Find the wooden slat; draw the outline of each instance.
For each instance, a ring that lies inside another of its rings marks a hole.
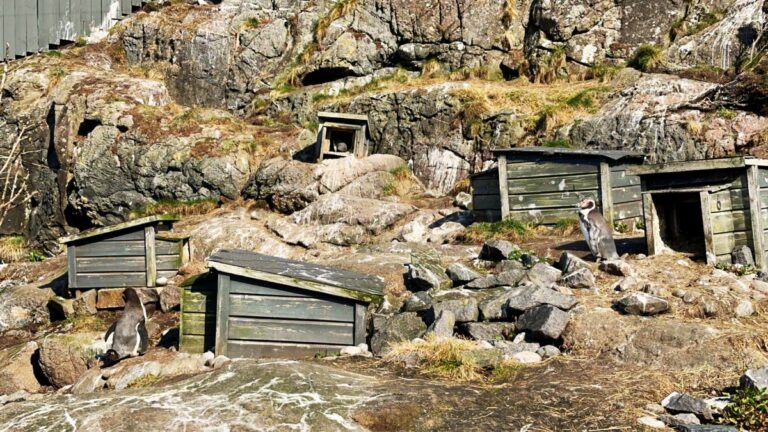
[[[16,32],[15,13],[15,0],[2,0],[3,20],[4,25],[3,27],[4,33],[3,40],[4,38],[4,43],[2,47],[2,57],[5,57],[6,53],[6,44],[10,45],[9,55],[11,59],[15,57],[17,49]]]
[[[596,191],[599,186],[599,182],[598,173],[580,175],[553,177],[530,179],[510,179],[508,183],[508,195],[517,194],[553,192],[580,191]]]
[[[353,345],[353,323],[342,323],[311,321],[304,321],[231,317],[228,324],[228,339],[273,342],[321,343],[326,344]]]
[[[491,179],[487,179],[479,178],[473,179],[471,183],[473,194],[484,195],[488,195],[492,194],[497,195],[499,194],[498,184],[498,177]]]
[[[281,297],[264,297],[249,295],[230,294],[230,316],[261,318],[313,320],[318,321],[331,321],[354,322],[354,305],[350,303],[334,302],[313,298]]]
[[[500,194],[494,195],[473,195],[473,210],[501,210]]]
[[[641,182],[639,176],[634,175],[630,174],[625,171],[611,171],[611,183],[614,188],[633,186],[639,186]]]
[[[213,349],[212,342],[208,342],[204,336],[194,335],[188,335],[182,334],[180,337],[180,341],[179,350],[182,352],[200,354]]]
[[[713,234],[713,244],[715,253],[718,255],[730,254],[733,249],[737,246],[745,245],[750,246],[751,244],[751,234],[748,232],[737,232],[733,233],[729,233]]]
[[[749,229],[750,223],[750,218],[746,211],[735,211],[731,212],[726,212],[712,213],[711,220],[713,234],[718,234],[727,232],[742,231]]]
[[[501,220],[501,210],[473,210],[473,214],[475,221],[480,222],[495,222]]]
[[[643,194],[643,210],[645,226],[645,231],[647,250],[648,255],[655,255],[661,251],[663,247],[663,243],[661,239],[659,225],[659,220],[653,199],[652,194]]]
[[[599,205],[607,225],[611,230],[614,226],[613,189],[611,183],[611,176],[610,167],[608,163],[604,161],[601,161],[599,167],[599,172],[600,174],[599,179],[600,193],[599,198],[600,202]]]
[[[155,226],[146,226],[144,229],[145,257],[146,273],[146,287],[155,287],[158,276],[156,257]]]
[[[188,289],[182,289],[182,295],[181,308],[182,312],[193,312],[215,314],[216,306],[216,292],[205,293],[195,292]]]
[[[248,279],[232,275],[230,283],[230,293],[235,294],[247,294],[263,296],[275,296],[298,297],[312,297],[312,293],[305,290],[289,287],[266,281]]]
[[[746,187],[746,169],[733,169],[731,170],[726,170],[695,172],[687,172],[653,175],[646,179],[647,187],[643,190],[653,190],[660,189],[679,188],[682,183],[687,187],[693,187],[702,185],[709,186],[727,186],[732,189],[738,189]]]
[[[763,226],[761,214],[761,200],[759,188],[759,179],[760,175],[758,166],[750,166],[747,170],[747,182],[749,193],[750,214],[749,223],[749,230],[753,233],[751,246],[754,253],[754,258],[757,268],[764,271],[766,267],[763,239]]]
[[[310,358],[319,355],[326,356],[335,354],[339,352],[343,346],[320,344],[288,344],[257,342],[240,341],[230,341],[227,348],[230,358],[284,358],[293,359]]]
[[[26,2],[31,0],[16,0],[15,7],[16,37],[16,45],[15,52],[17,57],[26,56],[27,52],[27,37]]]
[[[760,188],[768,188],[768,169],[763,168],[759,170],[758,179],[758,183]]]
[[[617,204],[629,202],[639,202],[641,199],[641,188],[638,184],[637,186],[619,187],[620,188],[614,187],[612,190],[613,203]]]
[[[745,209],[749,201],[749,193],[747,188],[743,188],[739,189],[731,189],[719,191],[711,194],[710,201],[710,211],[715,212],[733,210]]]
[[[354,344],[358,345],[366,342],[367,338],[366,316],[367,310],[367,306],[358,302],[355,306],[354,331]]]
[[[178,270],[181,266],[181,259],[179,255],[157,255],[156,258],[157,266],[157,270],[159,271]]]
[[[510,213],[509,204],[509,195],[511,191],[509,187],[506,165],[507,167],[507,160],[505,155],[501,154],[497,156],[498,164],[498,168],[497,172],[498,176],[500,204],[501,215],[502,219],[506,219]]]
[[[139,241],[107,242],[102,242],[80,245],[78,247],[78,256],[83,257],[114,256],[145,256],[144,240]]]
[[[117,233],[91,238],[91,241],[120,241],[141,240],[145,240],[145,235],[144,230],[140,227],[130,231],[122,231]]]
[[[545,160],[538,162],[518,162],[508,159],[507,170],[508,179],[513,180],[524,178],[563,176],[579,174],[597,173],[599,170],[598,163],[594,162],[577,161],[571,162],[557,162],[549,160]]]
[[[174,277],[178,274],[178,270],[164,270],[162,271],[157,271],[157,278],[159,278],[163,277],[169,279]]]
[[[67,248],[68,270],[68,288],[72,289],[77,288],[77,280],[76,276],[77,272],[77,247],[74,245],[69,245]]]
[[[77,279],[76,284],[77,288],[110,288],[133,287],[145,287],[146,277],[145,272],[125,273],[99,273],[77,274]]]
[[[37,53],[40,49],[38,42],[38,7],[37,0],[27,0],[25,3],[26,10],[25,12],[27,36],[26,34],[27,46],[27,53]]]
[[[564,192],[529,194],[510,194],[510,201],[509,206],[510,210],[524,210],[537,209],[560,208],[567,208],[576,213],[575,207],[578,203],[582,195],[590,195],[588,192],[574,192],[566,191]],[[596,190],[591,193],[592,198],[599,198]]]
[[[121,0],[121,11],[123,16],[131,14],[132,10],[132,7],[131,0]]]
[[[614,220],[620,220],[643,217],[642,201],[636,201],[634,202],[629,202],[618,204],[614,204]]]
[[[79,273],[92,273],[129,272],[144,272],[146,267],[144,257],[136,256],[131,257],[78,257],[76,262],[77,268]]]
[[[188,335],[199,335],[203,336],[208,335],[214,335],[216,326],[216,314],[190,313],[183,313],[181,317],[184,329],[183,334]]]
[[[544,225],[552,225],[565,220],[577,220],[578,216],[574,208],[562,208],[560,209],[544,209],[520,210],[510,211],[508,218]]]
[[[159,239],[155,241],[156,254],[161,255],[177,255],[181,252],[182,242],[181,240],[171,241]]]
[[[230,305],[229,301],[230,285],[230,276],[227,274],[217,273],[218,280],[217,285],[217,306],[216,311],[217,321],[215,334],[216,334],[215,354],[220,355],[228,355],[227,348],[227,343],[229,328],[229,319]]]
[[[714,247],[714,241],[712,225],[712,215],[709,210],[711,205],[710,201],[711,197],[710,193],[706,191],[700,191],[700,203],[702,218],[702,222],[705,245],[705,258],[708,265],[715,265],[716,261],[716,255]]]
[[[52,16],[53,12],[52,4],[59,4],[53,0],[38,0],[38,15],[37,17],[38,41],[39,48],[44,51],[48,49],[51,31],[51,27],[53,24]]]

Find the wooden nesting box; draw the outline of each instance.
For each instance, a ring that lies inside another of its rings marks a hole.
[[[275,357],[292,358],[312,356],[318,353],[338,352],[341,348],[366,342],[366,312],[369,302],[379,302],[383,294],[384,283],[380,278],[318,265],[278,258],[240,250],[221,250],[209,258],[208,265],[217,276],[216,353],[233,357]]]
[[[473,209],[479,221],[494,221],[509,218],[546,225],[551,225],[563,220],[572,220],[577,218],[575,206],[582,197],[590,196],[596,200],[608,223],[630,220],[642,216],[642,209],[639,177],[627,173],[627,167],[644,163],[642,154],[629,152],[540,147],[526,148],[500,149],[492,150],[498,161],[498,167],[472,176],[471,181],[473,193]]]
[[[318,138],[316,146],[316,160],[321,161],[327,158],[338,158],[353,155],[359,159],[368,155],[368,146],[367,142],[368,132],[368,118],[364,115],[324,112],[318,112],[318,119],[319,124],[318,133]]]
[[[768,226],[768,161],[749,157],[679,162],[634,167],[630,170],[641,177],[647,248],[650,255],[658,254],[666,248],[705,258],[708,264],[731,264],[731,252],[735,247],[745,245],[751,249],[758,269],[766,270],[766,246],[765,230]]]
[[[96,228],[59,239],[60,243],[66,245],[68,262],[68,288],[77,290],[99,288],[154,287],[158,278],[163,277],[169,278],[175,276],[181,266],[189,260],[190,252],[188,238],[176,236],[169,232],[176,217],[163,215],[142,218],[112,226]]]
[[[215,350],[217,278],[214,273],[208,272],[193,277],[182,283],[181,301],[180,308],[181,312],[179,330],[179,347],[181,351],[193,353],[201,353]]]

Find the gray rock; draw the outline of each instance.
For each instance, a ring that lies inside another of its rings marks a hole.
[[[414,243],[419,243],[424,241],[426,237],[428,232],[428,228],[426,224],[419,220],[414,220],[405,224],[401,230],[399,236],[402,241]]]
[[[536,352],[538,354],[545,359],[561,355],[560,349],[552,345],[546,345],[539,348]]]
[[[424,263],[413,264],[408,264],[408,271],[406,280],[408,288],[413,291],[438,290],[451,288],[453,283],[450,278],[446,275],[445,270],[439,266],[434,264]]]
[[[163,312],[169,312],[179,307],[181,299],[181,288],[174,285],[170,285],[163,288],[159,295],[159,301],[160,307]]]
[[[553,285],[558,281],[562,274],[562,272],[556,268],[545,263],[536,263],[527,273],[522,283],[529,283],[535,286],[549,287]]]
[[[542,357],[538,353],[530,351],[523,351],[511,355],[509,358],[510,359],[522,364],[533,364],[538,363],[542,361]]]
[[[668,414],[659,416],[661,417],[658,418],[668,426],[675,428],[679,426],[686,425],[696,425],[701,423],[697,416],[693,414],[687,413],[682,413],[680,414],[670,415]]]
[[[471,289],[485,289],[503,286],[516,286],[526,275],[526,271],[522,269],[513,269],[505,272],[476,279],[468,283],[465,287]]]
[[[508,336],[514,333],[515,327],[513,323],[497,322],[471,322],[467,323],[463,323],[459,326],[459,330],[464,334],[476,340],[484,340],[488,341],[503,340]]]
[[[215,370],[219,369],[228,365],[231,363],[231,359],[223,355],[219,355],[215,357],[211,363],[211,367]],[[362,344],[360,345],[364,345],[366,344]],[[367,348],[366,346],[366,350],[367,352]],[[370,357],[370,352],[369,355]]]
[[[517,312],[522,312],[541,305],[551,305],[564,310],[569,310],[578,303],[574,296],[565,295],[548,288],[538,288],[530,289],[531,288],[520,291],[519,295],[511,296],[507,305],[510,310]]]
[[[390,317],[382,316],[374,316],[373,322],[374,332],[371,341],[371,350],[376,356],[386,351],[389,345],[394,343],[412,340],[423,335],[427,328],[426,324],[423,321],[416,313],[409,312],[394,315]]]
[[[70,391],[73,394],[85,394],[94,392],[103,389],[105,386],[107,381],[103,376],[100,368],[96,367],[88,370],[82,375],[78,379],[71,388]]]
[[[455,197],[453,202],[454,206],[464,209],[470,209],[472,205],[472,196],[465,192],[459,192]]]
[[[560,280],[562,283],[571,288],[577,288],[590,289],[595,287],[596,283],[596,279],[594,273],[588,268],[581,268],[563,276]]]
[[[745,245],[737,246],[731,251],[732,262],[734,265],[751,266],[755,264],[752,251],[749,247]]]
[[[426,332],[428,334],[433,334],[438,337],[453,337],[453,330],[456,322],[456,318],[451,310],[443,309],[438,312],[434,321],[428,328]]]
[[[590,268],[587,262],[580,258],[574,255],[567,252],[563,252],[560,257],[557,266],[562,272],[564,274],[568,274],[580,269],[584,268],[588,269]]]
[[[426,310],[432,307],[432,300],[428,292],[424,291],[420,291],[413,294],[404,302],[403,309],[404,312],[417,312],[421,311]]]
[[[626,277],[631,276],[635,273],[632,268],[627,262],[620,260],[613,260],[600,262],[599,269],[600,270],[613,275]]]
[[[702,399],[690,396],[690,395],[673,392],[664,399],[661,404],[666,410],[672,413],[689,413],[694,414],[702,418],[708,419],[712,419],[712,413],[707,403]]]
[[[369,234],[377,235],[393,225],[407,215],[416,211],[415,207],[408,204],[396,203],[336,194],[325,194],[303,209],[292,214],[288,217],[295,223],[301,225],[319,225],[340,224],[363,227]]]
[[[427,240],[431,243],[440,244],[450,243],[456,240],[459,235],[467,229],[461,224],[457,222],[453,222],[449,221],[442,224],[438,227],[431,229]]]
[[[748,300],[741,300],[734,309],[734,314],[738,317],[747,317],[753,315],[755,312],[752,302]]]
[[[681,425],[676,428],[680,432],[739,432],[739,429],[733,426],[725,425]]]
[[[0,395],[6,395],[15,393],[21,391],[32,393],[37,393],[41,388],[40,384],[35,374],[35,367],[36,359],[35,355],[38,349],[38,343],[30,340],[30,342],[18,344],[4,349],[0,349],[0,361],[2,365],[0,369]]]
[[[467,296],[460,296],[462,297],[445,300],[440,300],[434,299],[433,308],[435,318],[440,315],[442,311],[450,311],[455,318],[455,321],[460,323],[477,321],[479,315],[478,306],[478,302],[476,298]]]
[[[39,364],[44,375],[53,386],[59,388],[75,383],[88,368],[88,364],[96,354],[103,353],[106,349],[102,339],[102,335],[98,333],[77,333],[73,334],[54,334],[46,336],[40,343],[40,351]]]
[[[477,366],[484,369],[492,369],[499,365],[504,359],[503,353],[497,349],[477,349],[462,353],[462,356],[465,361],[472,362]]]
[[[654,315],[663,313],[669,310],[669,306],[668,302],[660,298],[644,293],[633,293],[615,302],[615,305],[619,310],[626,314],[633,315]]]
[[[656,429],[666,429],[666,425],[661,421],[653,417],[649,416],[645,416],[638,418],[638,423],[644,426]]]
[[[504,354],[505,358],[509,358],[515,354],[523,352],[535,352],[540,349],[540,345],[538,343],[530,342],[518,342],[503,340],[497,340],[491,342],[493,346],[501,350]]]
[[[53,317],[57,317],[59,319],[64,319],[73,317],[75,313],[74,304],[74,299],[65,299],[59,296],[55,296],[48,302],[48,307],[51,312]]]
[[[768,389],[768,367],[763,367],[763,368],[747,370],[740,378],[739,384],[743,388],[749,387],[753,387],[761,390]]]
[[[613,286],[613,291],[621,292],[630,291],[634,291],[638,290],[643,287],[643,282],[634,276],[629,276],[624,278],[618,282]]]
[[[446,271],[447,275],[453,282],[453,286],[458,286],[466,284],[475,280],[481,277],[481,275],[464,265],[460,263],[454,263],[449,265]]]
[[[525,270],[526,268],[520,261],[512,260],[505,260],[497,263],[495,268],[498,273],[502,273],[514,270]],[[768,294],[768,289],[767,292]]]
[[[548,339],[558,339],[565,329],[570,318],[568,313],[551,305],[541,305],[528,310],[518,319],[516,326],[518,331],[530,332],[535,338]]]
[[[501,320],[508,319],[510,316],[508,305],[510,298],[518,295],[525,290],[521,288],[503,287],[505,288],[502,288],[493,289],[493,292],[486,298],[478,303],[478,307],[480,314],[480,318],[483,320]]]
[[[498,261],[506,260],[513,251],[517,249],[515,245],[508,241],[504,240],[488,240],[483,245],[478,258],[483,260]]]
[[[97,312],[96,304],[97,302],[97,290],[88,290],[83,292],[80,297],[75,299],[73,303],[74,312],[78,315],[95,315]]]

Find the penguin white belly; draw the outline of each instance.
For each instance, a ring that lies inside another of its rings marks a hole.
[[[592,241],[592,237],[589,228],[587,224],[584,220],[580,219],[580,227],[581,231],[590,251],[594,255],[596,255],[596,250],[594,246],[595,243]]]

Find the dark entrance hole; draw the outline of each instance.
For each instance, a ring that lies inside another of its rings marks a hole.
[[[350,153],[353,151],[355,132],[350,130],[338,129],[329,129],[329,140],[330,144],[329,151],[339,153]]]
[[[690,255],[690,257],[704,259],[706,254],[701,203],[699,192],[691,193],[674,193],[654,194],[653,199],[659,220],[659,234],[664,244],[672,250]]]
[[[96,120],[85,119],[79,126],[77,134],[82,137],[86,137],[97,127],[101,125],[100,121]]]
[[[327,83],[355,75],[349,69],[341,67],[332,67],[330,68],[323,68],[307,73],[302,79],[302,84],[306,86]]]

